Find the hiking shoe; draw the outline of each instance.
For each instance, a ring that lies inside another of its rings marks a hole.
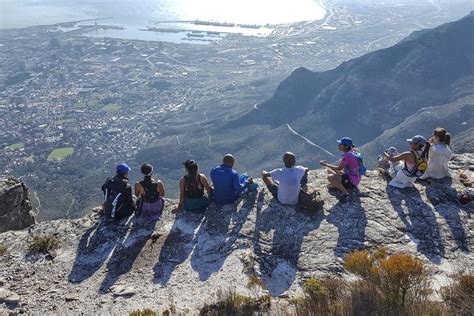
[[[339,198],[339,202],[342,203],[347,203],[351,195],[349,194],[344,194]]]

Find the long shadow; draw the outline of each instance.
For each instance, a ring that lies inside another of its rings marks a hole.
[[[107,264],[107,273],[99,289],[99,293],[107,293],[110,287],[114,285],[120,277],[122,275],[127,273],[131,270],[134,263],[145,245],[155,230],[156,221],[145,221],[141,218],[133,218],[129,229],[123,238],[117,242],[114,250]]]
[[[387,186],[386,190],[390,201],[393,207],[406,227],[406,231],[409,237],[417,246],[417,250],[433,263],[439,264],[445,253],[444,245],[440,235],[437,221],[434,213],[430,206],[423,201],[417,188],[407,188],[403,189]],[[407,213],[404,209],[403,205],[404,203]]]
[[[248,216],[255,204],[257,193],[248,193],[242,198],[243,204],[238,213],[236,210],[236,205],[240,200],[232,204],[224,206],[213,205],[207,209],[205,220],[199,230],[197,237],[197,242],[192,257],[191,264],[193,269],[198,272],[201,281],[205,281],[214,273],[220,270],[229,254],[234,250],[236,241],[239,237],[239,233],[243,226]]]
[[[176,216],[172,227],[161,248],[158,261],[154,267],[154,282],[162,285],[166,285],[175,269],[186,260],[191,253],[196,242],[196,230],[202,222],[204,215],[196,214],[185,212],[179,212]]]
[[[68,276],[69,282],[79,283],[89,278],[96,273],[105,262],[115,248],[115,244],[117,237],[121,239],[129,228],[120,223],[112,223],[104,217],[101,217],[81,236],[76,253],[76,257],[71,271]]]
[[[322,212],[312,215],[296,211],[293,207],[283,206],[274,198],[268,207],[264,208],[264,195],[270,193],[261,191],[257,200],[257,210],[254,240],[254,251],[256,256],[256,260],[259,264],[260,272],[264,274],[262,280],[265,286],[272,296],[279,296],[288,290],[294,282],[299,266],[298,262],[302,252],[302,247],[305,237],[314,230],[318,229],[324,218],[324,213]]]
[[[366,213],[363,207],[362,208],[360,197],[354,196],[345,204],[338,203],[331,208],[330,213],[327,217],[326,221],[336,226],[338,230],[338,237],[337,244],[333,252],[336,257],[343,257],[348,253],[354,250],[365,248],[365,231],[367,224],[367,220]]]
[[[457,246],[457,248],[464,252],[470,252],[469,245],[469,241],[465,229],[461,220],[460,213],[462,210],[456,199],[450,200],[445,192],[452,187],[452,179],[448,177],[441,179],[430,179],[430,185],[426,185],[426,194],[433,206],[435,211],[441,215],[446,221],[451,231],[451,235]]]

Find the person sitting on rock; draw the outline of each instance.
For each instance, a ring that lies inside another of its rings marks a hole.
[[[230,154],[226,154],[223,158],[223,163],[219,166],[214,167],[211,171],[210,175],[214,186],[213,199],[217,204],[223,205],[233,203],[241,196],[247,185],[253,183],[252,178],[247,178],[249,179],[241,184],[239,173],[235,170],[233,168],[236,159]]]
[[[404,165],[402,169],[399,170],[394,178],[390,181],[389,185],[395,187],[402,188],[413,187],[414,184],[421,171],[420,168],[424,161],[424,157],[427,152],[422,150],[426,143],[426,139],[422,135],[417,135],[407,140],[410,146],[410,150],[397,155],[392,156],[385,152],[384,154],[387,160],[391,162],[398,162],[403,161]]]
[[[328,168],[328,180],[330,184],[330,187],[337,189],[343,193],[339,200],[343,203],[347,202],[347,201],[350,196],[349,190],[356,189],[361,180],[361,175],[359,171],[360,165],[359,159],[357,158],[356,154],[353,150],[354,146],[351,138],[347,137],[344,137],[336,141],[339,145],[338,150],[344,153],[343,157],[339,165],[331,165],[326,160],[322,160],[320,163]]]
[[[434,131],[432,136],[429,141],[430,147],[428,151],[428,166],[426,172],[419,178],[422,179],[433,178],[438,179],[450,177],[448,163],[451,158],[452,154],[450,147],[451,135],[443,128],[436,128]]]
[[[113,178],[108,178],[102,187],[102,190],[104,194],[104,202],[103,207],[105,214],[108,218],[117,219],[128,217],[133,214],[136,209],[136,205],[132,195],[132,189],[128,181],[128,175],[131,170],[126,163],[121,163],[116,168],[116,174]]]
[[[283,156],[283,162],[285,167],[276,169],[270,172],[262,171],[262,178],[271,194],[283,205],[297,205],[301,186],[306,184],[308,180],[308,173],[309,169],[301,166],[295,166],[296,162],[296,156],[290,152],[286,152]]]
[[[164,201],[165,191],[163,183],[159,180],[154,180],[152,177],[154,169],[152,165],[146,163],[141,166],[141,171],[144,176],[143,180],[135,184],[135,196],[139,198],[138,209],[138,214],[142,216],[147,220],[155,221],[159,220],[163,210],[164,206]]]
[[[197,213],[204,213],[209,204],[209,199],[208,197],[212,195],[213,189],[210,185],[205,175],[198,172],[198,164],[193,160],[187,160],[183,163],[186,173],[179,181],[180,192],[179,203],[178,207],[175,212],[179,211],[183,209],[190,212]],[[204,194],[206,190],[208,196]]]

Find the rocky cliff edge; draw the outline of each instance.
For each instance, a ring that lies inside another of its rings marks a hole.
[[[326,189],[327,182],[324,169],[310,172],[310,186],[319,188],[325,203],[324,212],[309,215],[279,204],[265,188],[248,195],[234,205],[227,205],[222,208],[212,205],[204,215],[184,214],[173,215],[170,211],[176,207],[176,201],[168,200],[163,219],[156,223],[144,223],[139,217],[114,223],[101,217],[96,210],[81,219],[42,222],[22,231],[11,231],[0,234],[0,244],[8,250],[0,259],[0,308],[7,312],[87,314],[120,314],[148,307],[158,311],[174,307],[177,311],[193,313],[205,303],[213,302],[218,290],[234,289],[244,294],[255,295],[249,287],[250,276],[255,276],[263,283],[259,291],[268,293],[280,301],[300,295],[302,282],[309,277],[337,276],[351,278],[343,269],[342,260],[344,255],[354,249],[385,247],[390,251],[408,252],[424,260],[431,269],[436,287],[445,283],[454,272],[471,273],[474,265],[472,203],[463,207],[453,199],[451,188],[463,188],[458,176],[459,170],[463,170],[472,179],[474,168],[474,154],[465,154],[454,157],[450,164],[453,179],[434,180],[429,184],[416,184],[416,188],[402,190],[388,187],[386,179],[375,171],[370,171],[361,183],[359,193],[348,204],[340,204],[335,196]],[[41,255],[29,253],[28,246],[34,236],[55,236],[60,242],[59,249]]]

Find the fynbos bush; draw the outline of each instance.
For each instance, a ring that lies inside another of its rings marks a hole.
[[[60,246],[60,241],[57,237],[53,236],[34,236],[30,242],[28,246],[28,249],[30,253],[38,253],[49,254],[54,250],[58,249]]]

